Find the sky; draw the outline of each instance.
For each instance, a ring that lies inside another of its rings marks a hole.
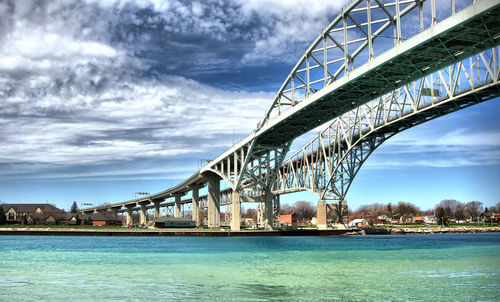
[[[171,1],[149,0],[92,0],[0,1],[0,203],[51,203],[68,210],[72,203],[114,203],[134,198],[137,192],[157,193],[179,183],[255,129],[282,83],[298,60],[316,37],[333,19],[344,5],[344,1],[279,1],[263,0]],[[402,132],[383,144],[368,160],[358,174],[346,198],[352,208],[374,202],[412,202],[423,209],[431,208],[441,200],[450,198],[465,202],[477,200],[491,206],[500,201],[500,99],[494,99]],[[281,196],[281,202],[288,203],[303,200],[317,202],[315,194],[305,192]],[[306,136],[296,139],[292,151],[308,140]]]

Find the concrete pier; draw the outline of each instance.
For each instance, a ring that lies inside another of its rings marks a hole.
[[[199,190],[201,186],[193,186],[192,191],[192,219],[195,223],[197,227],[203,223],[200,219],[199,211],[203,209],[200,209],[199,200]]]
[[[161,201],[153,201],[154,205],[154,219],[158,219],[156,218],[160,217],[160,205]]]
[[[274,222],[273,215],[273,194],[269,193],[265,193],[264,198],[264,226],[265,230],[273,230],[273,220]]]
[[[133,213],[133,209],[134,205],[129,205],[131,206],[126,206],[126,214],[127,212],[126,219],[126,224],[129,225],[133,224],[133,221],[132,217]]]
[[[139,224],[144,225],[148,224],[147,223],[147,205],[149,202],[145,203],[140,203],[140,216],[139,214],[140,219]]]
[[[239,193],[235,191],[232,192],[231,201],[231,219],[230,226],[232,231],[240,231],[240,227],[241,207],[241,201]]]
[[[220,227],[220,182],[221,178],[217,175],[213,174],[206,175],[208,186],[208,227],[213,228]]]
[[[181,197],[185,195],[183,194],[174,194],[175,199],[174,208],[174,217],[181,217]]]
[[[327,204],[323,201],[319,201],[317,205],[317,226],[318,230],[326,230],[327,228]]]

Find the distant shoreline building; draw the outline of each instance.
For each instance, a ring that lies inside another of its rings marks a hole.
[[[97,225],[101,226],[106,225],[121,225],[122,223],[120,217],[98,213],[89,214],[79,214],[69,213],[50,204],[0,204],[3,208],[6,217],[5,222],[7,224],[43,225],[74,225],[78,224],[85,225]]]

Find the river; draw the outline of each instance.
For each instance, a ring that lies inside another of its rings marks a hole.
[[[0,301],[446,301],[500,301],[500,233],[476,234],[391,235],[377,236],[261,237],[64,237],[42,236],[0,236]]]

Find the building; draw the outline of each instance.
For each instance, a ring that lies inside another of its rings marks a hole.
[[[360,219],[355,219],[350,222],[349,225],[350,228],[361,228],[368,227],[369,225],[368,221],[366,219],[362,218]]]
[[[74,214],[68,213],[69,217],[69,224],[74,225],[84,225],[103,226],[107,226],[111,225],[114,226],[118,225],[118,226],[122,224],[122,219],[119,217],[111,215],[98,213],[94,213],[89,215],[85,214]]]
[[[280,224],[284,226],[294,226],[298,225],[298,222],[297,215],[293,213],[294,214],[280,215]]]
[[[423,217],[423,222],[429,224],[437,224],[437,220],[435,216],[431,215],[427,216],[423,216],[422,219]]]
[[[64,211],[52,205],[48,204],[2,204],[3,209],[6,217],[6,223],[11,224],[57,224],[62,221],[66,218]]]
[[[384,214],[382,215],[380,215],[377,217],[376,224],[390,224],[391,222],[391,217],[388,216]]]
[[[498,213],[486,213],[485,218],[485,222],[490,223],[499,223],[500,221],[500,214]]]
[[[160,217],[154,220],[154,226],[157,228],[192,228],[197,227],[195,223],[192,219],[184,217]]]
[[[415,218],[414,216],[414,221],[412,221],[416,224],[423,224],[424,222],[424,218],[421,216],[416,216]]]

